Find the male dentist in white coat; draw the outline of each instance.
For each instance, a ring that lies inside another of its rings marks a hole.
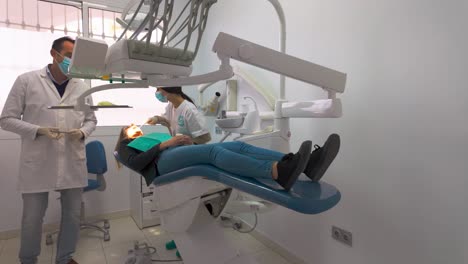
[[[72,264],[77,263],[72,258],[78,240],[80,227],[80,213],[82,190],[87,184],[87,172],[85,156],[85,140],[95,129],[97,122],[94,112],[80,112],[72,110],[49,110],[48,106],[61,105],[74,105],[78,96],[89,88],[82,80],[67,78],[68,68],[74,45],[74,39],[63,37],[54,41],[50,53],[53,59],[53,63],[40,70],[24,73],[17,78],[10,92],[0,117],[0,125],[2,129],[13,132],[21,136],[21,150],[18,187],[23,199],[23,211],[21,227],[21,243],[19,257],[21,263],[26,264],[36,263],[41,250],[41,240],[43,219],[48,205],[48,195],[50,191],[59,191],[62,210],[59,237],[58,235],[56,264]]]

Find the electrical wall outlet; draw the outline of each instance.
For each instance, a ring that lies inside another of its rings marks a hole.
[[[334,226],[333,225],[331,230],[332,234],[331,234],[334,239],[351,247],[352,247],[352,233],[348,231],[338,227]]]
[[[215,127],[215,134],[222,134],[222,129],[220,127],[216,126]]]

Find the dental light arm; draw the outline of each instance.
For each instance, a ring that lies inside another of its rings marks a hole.
[[[196,85],[200,84],[217,82],[217,81],[229,79],[233,76],[233,70],[229,62],[229,57],[219,52],[218,57],[221,61],[220,67],[218,71],[196,76],[184,77],[169,79],[165,78],[160,75],[148,75],[148,82],[150,86],[175,86]]]
[[[218,36],[213,47],[213,51],[217,53],[221,62],[220,69],[214,72],[202,75],[176,78],[172,79],[163,78],[159,75],[148,75],[148,79],[149,85],[155,86],[192,85],[211,83],[218,81],[227,79],[233,76],[233,70],[229,62],[230,58],[268,70],[276,73],[283,74],[288,77],[321,87],[333,93],[336,92],[340,93],[344,92],[346,81],[346,74],[276,51],[222,32]]]
[[[164,79],[157,75],[148,75],[149,85],[156,86],[193,85],[211,83],[229,78],[233,76],[233,71],[228,59],[231,58],[249,64],[305,82],[311,84],[321,87],[332,92],[336,92],[340,93],[344,92],[346,81],[346,74],[276,51],[222,32],[218,36],[213,47],[213,51],[217,53],[222,63],[218,71],[202,75],[185,77],[170,79]]]
[[[340,93],[344,92],[346,81],[346,74],[297,58],[259,45],[230,35],[222,32],[218,36],[214,44],[213,51],[219,53],[225,54],[233,59],[246,63],[277,73],[321,87],[327,90],[331,90]]]

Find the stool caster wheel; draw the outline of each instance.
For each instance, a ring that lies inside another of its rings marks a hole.
[[[109,229],[110,228],[110,224],[108,220],[104,220],[104,227],[105,229]]]

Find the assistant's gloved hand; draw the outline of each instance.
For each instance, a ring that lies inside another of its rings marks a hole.
[[[79,129],[73,129],[68,132],[68,137],[73,140],[80,140],[84,139],[84,133]]]
[[[159,116],[155,116],[148,118],[149,119],[145,122],[148,124],[153,125],[158,124],[159,120]]]
[[[158,116],[154,116],[147,119],[146,123],[151,125],[160,124],[167,127],[169,130],[170,128],[170,124],[168,120],[166,118]]]
[[[39,127],[37,131],[37,135],[41,135],[46,136],[51,139],[56,140],[61,138],[62,136],[63,138],[63,134],[59,133],[59,128],[45,127]]]

